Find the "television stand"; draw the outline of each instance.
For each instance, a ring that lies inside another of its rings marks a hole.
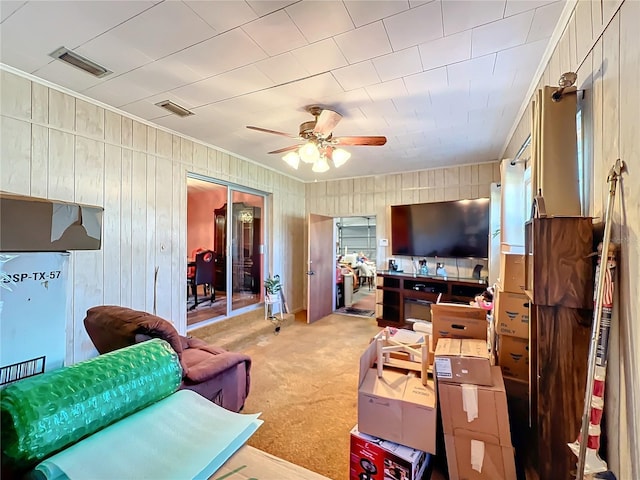
[[[379,327],[411,328],[412,319],[425,320],[430,320],[430,305],[437,302],[439,297],[440,302],[469,304],[479,294],[485,291],[487,287],[486,281],[473,278],[463,277],[424,276],[394,271],[379,271],[377,275],[376,296],[376,319]]]

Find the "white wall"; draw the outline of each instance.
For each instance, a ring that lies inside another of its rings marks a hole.
[[[637,417],[640,407],[640,310],[637,305],[640,292],[640,186],[637,175],[640,170],[640,45],[639,41],[640,15],[640,2],[636,0],[580,1],[576,3],[566,25],[561,25],[562,35],[538,83],[538,87],[556,84],[562,72],[575,71],[578,75],[578,88],[585,91],[583,117],[587,132],[586,152],[593,163],[593,169],[587,176],[593,192],[588,213],[602,221],[607,192],[606,175],[616,159],[620,158],[627,163],[628,171],[623,176],[616,201],[613,231],[613,241],[619,244],[617,294],[611,335],[605,398],[606,405],[609,466],[620,480],[640,478],[640,422]],[[512,158],[530,131],[530,113],[527,109],[520,120],[504,156]]]
[[[16,72],[1,70],[0,75],[0,190],[22,195],[104,206],[103,245],[100,251],[71,252],[69,273],[73,287],[71,294],[72,311],[67,321],[67,364],[92,357],[96,353],[82,323],[87,309],[95,305],[116,304],[152,312],[154,297],[154,269],[159,268],[157,291],[157,314],[172,321],[181,332],[186,331],[186,176],[189,171],[271,193],[269,210],[274,226],[269,239],[273,261],[268,270],[280,273],[292,310],[302,308],[302,271],[293,260],[303,256],[304,183],[167,131],[135,120],[123,113],[115,112],[38,82]]]

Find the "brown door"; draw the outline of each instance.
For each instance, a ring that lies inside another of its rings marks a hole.
[[[308,323],[314,322],[332,313],[333,309],[333,297],[335,277],[334,241],[333,218],[314,214],[310,214],[308,221],[308,246],[307,293],[307,319]]]

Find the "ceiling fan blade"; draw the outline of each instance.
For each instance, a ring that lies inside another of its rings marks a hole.
[[[294,145],[292,146],[286,147],[273,151],[267,153],[269,154],[275,154],[287,152],[296,150],[301,146],[299,145]]]
[[[314,133],[318,133],[326,137],[330,134],[342,118],[342,115],[332,110],[324,109],[317,118],[316,125],[313,131]]]
[[[262,132],[274,134],[288,137],[289,138],[298,138],[298,135],[294,135],[286,133],[268,129],[252,126],[246,126],[246,128]]]
[[[383,136],[344,136],[342,137],[337,137],[333,138],[333,142],[339,145],[368,146],[381,146],[385,144],[387,140],[387,138]]]

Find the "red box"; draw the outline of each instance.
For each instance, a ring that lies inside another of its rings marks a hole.
[[[360,480],[364,478],[371,480],[401,479],[406,480],[421,480],[431,460],[431,454],[359,432],[357,425],[351,430],[350,449],[350,480]]]

